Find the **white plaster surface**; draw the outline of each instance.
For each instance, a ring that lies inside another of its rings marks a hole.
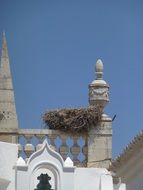
[[[108,189],[113,190],[113,181],[112,176],[107,173],[108,174],[101,174],[100,181],[100,190],[107,190],[107,188],[108,186]]]
[[[0,142],[0,190],[15,190],[15,172],[14,167],[16,163],[18,156],[18,148],[16,144],[7,143],[3,142]]]
[[[73,167],[74,166],[73,161],[69,158],[71,157],[67,157],[65,161],[66,162],[64,162],[66,167]]]
[[[1,153],[0,160],[0,190],[34,190],[39,182],[37,178],[41,173],[45,174],[47,173],[51,178],[50,182],[52,189],[57,190],[125,190],[124,184],[113,186],[113,182],[112,177],[110,173],[107,169],[101,168],[76,168],[72,165],[72,161],[68,158],[66,163],[70,163],[66,165],[63,160],[61,156],[50,147],[46,141],[43,144],[41,149],[36,152],[28,159],[27,163],[21,158],[17,159],[18,151],[18,146],[14,144],[0,142],[0,155]]]
[[[44,174],[48,174],[51,178],[50,183],[52,187],[52,189],[56,190],[124,190],[126,189],[120,186],[120,188],[116,186],[115,189],[113,187],[113,182],[111,174],[107,169],[103,168],[77,168],[71,165],[72,161],[68,158],[66,162],[71,164],[66,164],[63,160],[61,156],[50,147],[46,141],[43,144],[41,149],[31,155],[26,164],[25,165],[23,161],[20,157],[16,165],[16,189],[14,190],[34,190],[36,187],[38,183],[37,177],[42,173]]]
[[[23,158],[21,157],[19,157],[16,163],[17,166],[25,166],[26,164]]]
[[[18,153],[18,149],[17,145],[8,143],[0,142],[0,155],[1,153],[0,160],[0,190],[34,190],[39,182],[37,178],[41,173],[45,174],[47,173],[51,178],[50,182],[52,189],[57,190],[125,190],[125,185],[123,184],[113,186],[113,182],[112,177],[110,173],[107,169],[101,168],[76,168],[73,166],[71,164],[72,161],[68,158],[66,163],[70,162],[70,165],[69,164],[65,164],[61,156],[50,147],[46,141],[43,144],[41,149],[36,152],[28,159],[27,163],[21,158],[17,158]]]
[[[120,184],[114,185],[114,190],[126,190],[126,184],[122,183]],[[135,188],[134,190],[136,190]]]
[[[31,155],[27,162],[25,166],[17,165],[16,168],[16,174],[17,178],[16,183],[16,190],[34,190],[36,187],[38,183],[37,177],[42,173],[45,174],[47,173],[51,178],[50,183],[52,185],[52,189],[57,190],[73,190],[74,188],[74,167],[65,166],[65,164],[61,156],[50,147],[46,141],[44,141],[44,142],[41,149]]]
[[[10,181],[2,178],[0,178],[0,190],[6,190],[8,187],[10,183]]]
[[[108,171],[106,169],[102,168],[76,168],[75,173],[75,179],[74,184],[75,186],[75,190],[107,190],[113,190],[113,186],[112,177]]]

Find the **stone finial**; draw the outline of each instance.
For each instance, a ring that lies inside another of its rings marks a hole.
[[[92,81],[90,85],[89,86],[89,104],[92,106],[100,107],[103,110],[106,105],[109,101],[109,86],[106,82],[106,81],[103,80],[103,61],[102,63],[101,59],[98,59],[95,66],[96,79]]]
[[[96,78],[97,79],[102,79],[103,73],[103,63],[101,59],[98,59],[95,66]]]

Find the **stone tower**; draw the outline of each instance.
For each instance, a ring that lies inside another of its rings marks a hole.
[[[104,113],[104,109],[107,104],[109,101],[109,85],[103,79],[103,64],[101,60],[97,60],[95,68],[96,75],[96,79],[92,81],[90,85],[89,86],[89,102],[90,106],[94,106],[100,109],[102,113],[102,116],[100,121],[97,126],[93,126],[91,130],[89,131],[88,136],[88,159],[87,166],[90,167],[103,167],[108,168],[110,164],[112,156],[112,121],[110,117]]]
[[[13,87],[11,74],[9,60],[8,51],[5,33],[3,33],[2,51],[1,56],[0,75],[0,131],[4,130],[5,132],[6,130],[8,131],[12,130],[13,132],[17,130],[18,128],[18,122],[17,118],[15,102],[14,93]],[[2,141],[12,142],[13,141],[10,136],[5,139],[5,136],[2,136],[1,134],[0,139]]]

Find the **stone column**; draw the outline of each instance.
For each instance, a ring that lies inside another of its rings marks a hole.
[[[101,60],[97,60],[95,70],[96,74],[96,78],[89,86],[89,102],[90,106],[94,106],[95,107],[102,113],[99,114],[102,114],[101,119],[96,126],[91,126],[91,128],[88,133],[88,152],[87,163],[87,167],[103,167],[108,168],[111,160],[112,154],[112,121],[110,117],[104,113],[104,109],[107,104],[109,101],[109,85],[103,79],[103,64]]]
[[[89,131],[88,136],[88,158],[87,167],[109,168],[107,167],[109,167],[112,156],[112,121],[110,117],[105,114],[102,114],[102,117],[100,122],[97,126],[93,126],[93,128]]]

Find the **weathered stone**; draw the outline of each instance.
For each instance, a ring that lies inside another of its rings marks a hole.
[[[12,80],[10,68],[8,53],[7,45],[6,40],[5,34],[3,34],[3,38],[2,51],[1,57],[0,74],[0,117],[0,130],[1,132],[1,128],[16,129],[18,128],[18,122],[17,118],[15,102],[14,95]],[[11,137],[11,134],[9,137],[5,137],[3,136],[6,139],[3,141],[13,142],[17,142],[16,135],[15,137]],[[1,137],[0,135],[0,140],[3,140],[2,135]]]

